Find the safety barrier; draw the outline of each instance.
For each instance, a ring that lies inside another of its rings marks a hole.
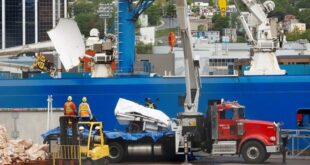
[[[282,132],[282,134],[287,136],[288,138],[288,143],[287,145],[290,157],[295,158],[302,156],[310,156],[310,130],[300,129],[283,129]]]
[[[81,165],[81,157],[80,146],[78,145],[52,145],[51,149],[53,164],[54,165],[56,164],[56,160],[73,160],[78,161],[78,164]]]

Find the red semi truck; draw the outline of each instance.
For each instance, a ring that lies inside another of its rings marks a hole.
[[[279,124],[265,121],[253,120],[249,120],[245,118],[244,107],[237,102],[225,102],[213,106],[212,105],[208,112],[208,117],[206,126],[207,126],[206,132],[207,136],[206,141],[206,150],[213,154],[221,154],[225,153],[230,154],[241,154],[245,161],[253,163],[261,163],[268,159],[271,153],[280,152],[280,139],[281,137]]]
[[[280,138],[281,138],[279,125],[272,122],[253,120],[246,119],[244,114],[245,107],[240,105],[238,102],[224,102],[210,106],[209,107],[206,116],[199,118],[194,122],[188,124],[188,128],[183,128],[183,132],[192,132],[187,139],[189,143],[189,152],[203,151],[212,155],[241,155],[246,162],[253,163],[262,163],[268,159],[272,153],[280,152]],[[121,137],[115,138],[108,138],[107,142],[110,148],[110,160],[113,162],[119,162],[126,158],[135,156],[139,157],[144,156],[157,157],[161,156],[171,158],[176,154],[185,154],[181,147],[176,147],[178,133],[173,133],[164,135],[154,142],[149,136],[143,136],[137,140],[129,140]],[[195,127],[195,129],[191,129],[190,127]]]

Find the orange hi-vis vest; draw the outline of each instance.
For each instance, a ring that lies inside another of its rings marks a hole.
[[[90,117],[90,108],[88,103],[81,103],[79,106],[79,115],[82,117]]]
[[[69,102],[69,101],[65,103],[64,108],[64,115],[76,115],[76,108],[74,103],[73,102]]]

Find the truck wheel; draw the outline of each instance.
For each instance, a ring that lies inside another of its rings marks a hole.
[[[250,142],[246,142],[242,148],[241,153],[244,160],[249,163],[263,163],[265,160],[267,152],[262,144],[256,141],[248,141]]]
[[[114,143],[108,144],[109,146],[110,156],[109,158],[110,162],[114,163],[118,163],[122,161],[124,157],[124,150],[122,146],[118,143],[116,142],[112,142]]]
[[[143,131],[142,130],[141,126],[139,125],[142,125],[138,122],[130,122],[128,126],[127,131],[130,133],[135,133]]]

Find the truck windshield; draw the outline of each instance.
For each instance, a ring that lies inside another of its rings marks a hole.
[[[238,108],[237,110],[239,120],[240,119],[244,119],[245,117],[244,108]]]
[[[235,108],[231,109],[227,109],[220,112],[220,119],[234,120],[239,119],[243,119],[245,118],[244,109],[245,108]]]

